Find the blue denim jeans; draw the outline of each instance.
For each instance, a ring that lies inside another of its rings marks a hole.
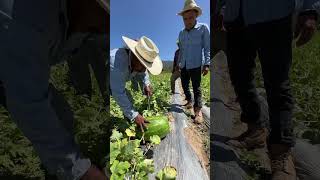
[[[74,180],[79,179],[87,170],[91,164],[90,160],[82,156],[76,144],[72,133],[63,120],[59,118],[51,103],[52,98],[56,92],[49,90],[50,61],[56,58],[63,42],[65,26],[62,15],[62,1],[52,0],[47,1],[39,0],[15,0],[13,8],[13,18],[10,22],[0,21],[0,78],[5,88],[7,107],[11,117],[24,134],[32,143],[42,162],[48,170],[50,174],[56,174],[59,179]]]

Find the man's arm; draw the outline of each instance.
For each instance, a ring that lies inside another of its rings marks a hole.
[[[181,43],[183,43],[181,37],[182,31],[180,31],[178,36],[179,44],[179,51],[176,63],[176,66],[180,67],[179,66],[181,65],[179,65],[181,62],[182,57],[182,53],[181,49],[182,45]]]
[[[177,65],[177,63],[179,56],[179,50],[176,50],[175,52],[173,65],[172,74],[175,70]]]
[[[148,71],[146,70],[144,74],[143,72],[143,79],[144,87],[148,86],[152,83],[150,83],[150,79]]]
[[[121,109],[126,117],[132,121],[136,118],[139,113],[135,111],[132,104],[127,96],[125,89],[125,85],[126,83],[124,75],[119,70],[115,70],[111,68],[110,75],[110,84],[111,88],[112,96],[121,108]]]

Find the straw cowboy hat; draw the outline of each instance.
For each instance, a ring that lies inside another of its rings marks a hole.
[[[202,10],[201,9],[196,3],[194,0],[186,0],[184,6],[183,10],[178,13],[178,15],[182,16],[185,11],[192,10],[196,10],[198,12],[197,17],[201,15],[202,14]]]
[[[138,59],[146,68],[150,73],[154,75],[158,75],[162,72],[163,66],[162,62],[159,55],[159,50],[155,44],[152,40],[145,36],[143,36],[137,41],[134,40],[124,36],[122,36],[122,38],[125,43]]]

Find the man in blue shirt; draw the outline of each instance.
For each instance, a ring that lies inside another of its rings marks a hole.
[[[144,36],[137,41],[131,39],[126,37],[122,37],[126,44],[127,48],[122,48],[111,50],[110,55],[110,79],[111,95],[119,105],[125,116],[127,118],[132,122],[134,121],[141,129],[142,132],[145,127],[147,122],[144,117],[139,114],[139,112],[135,111],[132,104],[127,96],[125,87],[127,81],[129,81],[138,74],[143,75],[143,79],[145,94],[150,97],[152,93],[151,91],[149,77],[147,71],[154,75],[158,75],[162,72],[163,65],[159,56],[159,51],[157,47],[152,40]]]
[[[316,21],[318,16],[319,6],[319,0],[286,0],[282,1],[274,0],[246,1],[236,0],[223,1],[218,1],[218,13],[225,16],[218,19],[224,19],[224,25],[227,32],[227,44],[226,51],[230,76],[236,94],[242,110],[241,117],[241,121],[248,123],[248,131],[237,137],[227,143],[240,148],[253,149],[267,146],[267,136],[269,136],[268,141],[268,146],[270,154],[272,173],[272,180],[296,180],[296,174],[294,164],[292,159],[291,150],[295,143],[292,121],[293,101],[289,79],[290,68],[292,61],[292,42],[294,37],[300,37],[296,42],[296,46],[301,46],[310,40],[316,29]],[[269,109],[269,116],[262,109],[258,95],[254,83],[254,73],[255,61],[257,54],[261,64]],[[268,134],[268,123],[266,117],[269,117],[271,128],[270,134]],[[224,29],[224,27],[216,27],[219,29]],[[216,23],[222,26],[222,23]]]
[[[207,25],[197,22],[196,18],[202,14],[202,11],[198,5],[192,0],[186,0],[183,10],[179,13],[183,18],[184,23],[185,27],[179,34],[180,51],[179,58],[179,66],[181,70],[181,80],[186,99],[188,101],[186,105],[188,109],[192,107],[191,100],[191,95],[189,87],[190,79],[191,79],[194,95],[194,101],[195,123],[202,123],[203,121],[201,110],[202,106],[202,99],[201,86],[201,74],[205,75],[209,72],[210,58],[210,34]]]

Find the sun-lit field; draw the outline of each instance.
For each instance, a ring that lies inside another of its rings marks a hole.
[[[106,141],[111,122],[108,118],[108,114],[105,110],[102,99],[98,91],[96,83],[94,81],[94,93],[91,101],[85,97],[76,95],[74,89],[70,87],[66,73],[68,69],[66,65],[60,65],[53,68],[51,79],[56,88],[60,90],[66,98],[71,106],[76,120],[75,125],[75,132],[76,140],[80,145],[81,150],[97,164],[104,166],[105,164],[104,159],[107,153],[110,143]],[[294,118],[295,124],[302,123],[306,125],[307,129],[300,129],[304,132],[304,137],[311,139],[313,143],[320,143],[320,135],[319,131],[320,127],[320,73],[320,34],[318,33],[314,39],[304,47],[295,49],[293,53],[293,61],[291,75],[292,92],[295,99],[295,105]],[[42,180],[46,177],[38,157],[34,151],[29,141],[23,135],[10,118],[6,110],[0,106],[0,179],[27,179]],[[164,73],[159,76],[151,76],[154,95],[151,99],[150,108],[152,110],[147,110],[147,98],[140,92],[133,94],[134,106],[138,111],[147,116],[166,114],[170,105],[170,77],[171,73]],[[206,102],[209,102],[210,88],[210,76],[209,74],[202,79],[202,85],[203,97]],[[111,98],[111,115],[113,123],[118,119],[124,120],[122,113],[119,108]],[[263,87],[260,75],[257,79],[257,87]],[[123,132],[125,136],[127,132]]]
[[[124,119],[124,118],[119,106],[116,104],[113,98],[111,98],[111,120],[113,121],[115,130],[113,134],[115,137],[121,133],[121,138],[112,138],[111,149],[111,169],[113,176],[119,179],[123,178],[124,175],[129,176],[133,178],[145,178],[148,173],[154,172],[153,160],[141,155],[132,153],[128,153],[127,156],[121,156],[119,152],[125,151],[130,146],[134,146],[135,152],[139,152],[148,153],[142,150],[139,145],[133,145],[129,143],[132,142],[140,143],[141,141],[134,136],[140,130],[132,123],[128,123],[128,120]],[[165,72],[158,76],[151,76],[151,85],[153,90],[153,94],[150,100],[150,106],[148,110],[148,104],[147,97],[143,95],[141,91],[133,91],[131,88],[131,82],[128,82],[127,85],[128,92],[130,99],[132,99],[134,107],[140,114],[147,118],[151,116],[166,116],[170,108],[171,95],[170,84],[170,79],[171,73]],[[202,80],[203,92],[206,102],[209,102],[209,81],[210,76],[208,75]],[[135,169],[133,168],[139,165],[146,167],[141,169]],[[119,171],[115,170],[116,166],[117,168],[126,169],[123,171]],[[151,142],[148,146],[156,146],[156,144]],[[124,145],[119,145],[120,140]],[[134,134],[131,134],[133,130]],[[157,142],[161,144],[161,141]],[[145,163],[148,162],[149,164]]]
[[[75,120],[75,137],[83,153],[92,159],[95,164],[100,165],[104,165],[103,160],[107,153],[108,149],[107,134],[110,126],[108,118],[108,114],[103,106],[103,100],[98,91],[97,83],[94,81],[94,92],[91,100],[83,96],[76,95],[74,89],[70,87],[67,78],[67,71],[68,69],[66,65],[59,65],[52,69],[51,79],[53,83],[63,94],[68,101],[74,113]],[[25,138],[21,132],[12,121],[8,115],[7,111],[2,107],[0,107],[0,179],[4,179],[8,180],[12,179],[31,180],[45,180],[45,172],[41,167],[41,163],[30,142]]]
[[[110,160],[111,168],[109,168],[112,174],[112,178],[118,179],[122,179],[130,177],[132,179],[146,179],[149,174],[154,172],[154,167],[153,160],[147,158],[146,154],[148,150],[143,150],[140,145],[141,141],[141,138],[137,137],[140,130],[136,127],[135,123],[129,123],[129,120],[125,119],[120,108],[116,103],[112,97],[111,99],[111,107],[110,111],[112,120],[114,124],[114,130],[111,139]],[[142,94],[141,90],[137,91],[131,90],[131,82],[127,82],[127,93],[130,99],[132,100],[134,108],[142,115],[147,118],[153,116],[167,116],[167,113],[170,107],[170,74],[164,73],[158,76],[151,76],[151,85],[154,93],[150,99],[150,105],[148,108],[148,101],[146,96]],[[150,148],[159,144],[161,141],[159,136],[154,136],[154,139],[145,146]]]

